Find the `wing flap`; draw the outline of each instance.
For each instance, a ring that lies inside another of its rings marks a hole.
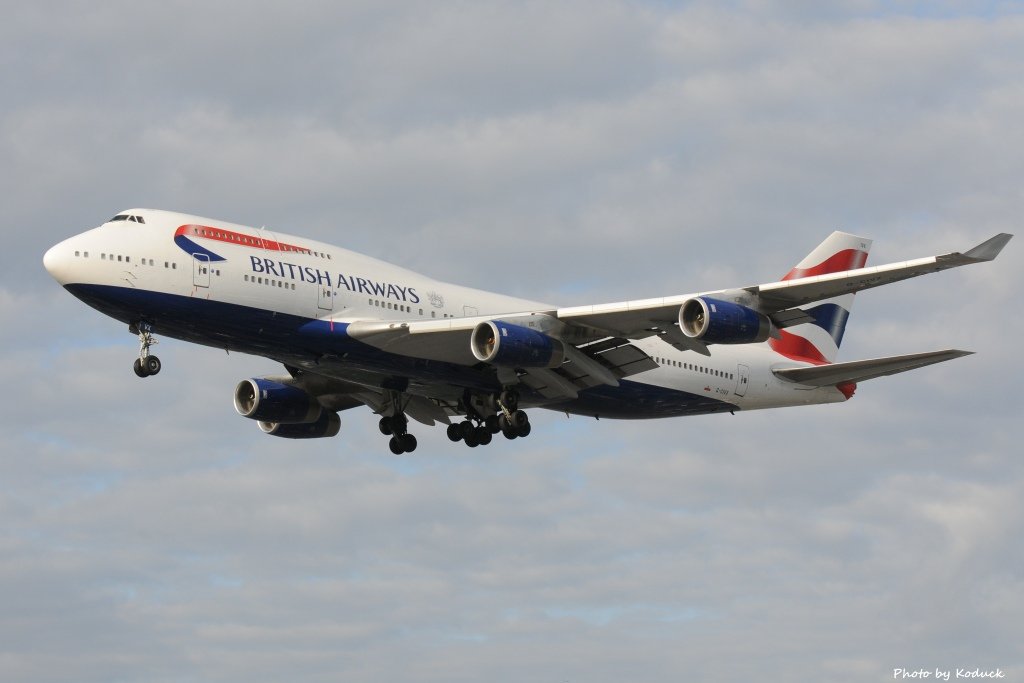
[[[969,355],[974,352],[951,349],[929,352],[807,367],[774,369],[773,373],[782,379],[800,384],[817,387],[864,381],[907,371]]]

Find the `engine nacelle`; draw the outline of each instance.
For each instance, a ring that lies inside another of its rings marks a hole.
[[[479,323],[474,330],[471,339],[471,351],[478,360],[497,366],[515,368],[552,368],[561,365],[564,359],[563,346],[561,342],[547,335],[532,329],[498,320]]]
[[[234,395],[234,406],[240,415],[254,420],[286,424],[303,424],[314,423],[320,418],[323,411],[316,398],[301,389],[263,378],[245,379],[237,385]]]
[[[765,315],[745,306],[708,297],[694,297],[685,301],[680,308],[679,317],[679,324],[682,331],[686,336],[708,343],[723,344],[742,344],[763,342],[768,338],[772,328],[772,322]]]
[[[273,422],[261,421],[257,424],[264,433],[282,438],[301,439],[332,437],[338,435],[340,428],[340,419],[337,413],[330,411],[324,410],[316,421],[308,423],[296,424],[285,424]]]

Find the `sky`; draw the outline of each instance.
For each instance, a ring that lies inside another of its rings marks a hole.
[[[1015,232],[1024,207],[1024,5],[1014,2],[736,1],[374,2],[61,2],[11,4],[0,24],[0,232],[0,370],[7,386],[0,401],[0,680],[26,682],[503,681],[894,681],[894,671],[1002,670],[1008,680],[1024,680],[1019,627],[1024,618],[1024,467],[1019,452],[1022,250],[1017,237],[997,260],[859,294],[839,359],[848,360],[952,347],[977,351],[972,357],[861,385],[853,401],[837,405],[642,422],[594,421],[534,410],[532,437],[471,450],[421,426],[415,455],[391,456],[368,408],[344,412],[338,438],[298,442],[268,437],[232,410],[231,394],[238,380],[281,370],[271,361],[160,339],[162,373],[142,381],[132,374],[137,338],[64,292],[41,267],[45,249],[130,207],[164,208],[304,234],[458,283],[567,306],[773,282],[835,228],[875,239],[869,265],[966,249],[999,232]]]

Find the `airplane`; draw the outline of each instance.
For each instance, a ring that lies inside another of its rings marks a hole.
[[[867,268],[871,239],[834,231],[778,282],[641,300],[561,307],[447,283],[344,248],[294,235],[175,212],[140,208],[120,212],[104,224],[56,244],[43,255],[44,267],[70,294],[127,326],[140,342],[133,370],[141,379],[159,374],[163,364],[152,352],[158,334],[198,344],[266,357],[284,365],[287,374],[243,379],[234,390],[234,408],[268,435],[293,439],[333,437],[340,432],[340,412],[365,405],[379,416],[378,426],[394,455],[416,451],[417,439],[409,430],[409,418],[425,425],[445,424],[448,439],[473,447],[486,445],[499,433],[511,440],[528,436],[533,429],[525,408],[540,408],[601,419],[660,418],[839,402],[852,398],[857,383],[957,358],[971,352],[952,349],[836,363],[856,292],[943,270],[994,260],[1013,235],[1001,233],[969,250]]]

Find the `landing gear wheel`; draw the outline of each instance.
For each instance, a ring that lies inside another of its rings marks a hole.
[[[446,431],[447,436],[451,442],[456,442],[461,441],[463,438],[459,424],[449,424]]]
[[[524,438],[528,436],[532,432],[532,426],[528,421],[524,426],[519,428],[518,436]]]
[[[392,417],[385,416],[381,417],[378,424],[379,430],[383,435],[388,436],[392,435],[394,432],[392,422]]]
[[[134,363],[133,369],[135,373],[138,377],[143,378],[147,377],[148,375],[143,365],[142,360],[137,358]]]
[[[399,435],[406,434],[408,426],[408,421],[406,417],[403,413],[399,413],[391,417],[391,425],[394,434]]]
[[[512,414],[511,427],[520,433],[529,423],[528,415],[523,411],[517,411]]]
[[[480,445],[487,445],[491,443],[492,439],[492,432],[485,426],[476,427],[475,434],[475,438]]]
[[[148,356],[141,362],[147,376],[158,374],[160,372],[162,365],[158,357],[154,356]]]
[[[396,455],[402,455],[405,451],[400,440],[398,436],[393,436],[389,441],[389,447],[392,453]]]
[[[485,418],[484,423],[485,426],[491,434],[495,434],[500,431],[499,420],[500,419],[498,415],[492,415]]]
[[[398,437],[399,444],[405,453],[411,453],[416,450],[417,444],[417,440],[414,435],[406,433]]]
[[[470,421],[466,420],[466,421],[461,422],[458,426],[460,430],[462,439],[468,442],[475,434],[475,427]]]

